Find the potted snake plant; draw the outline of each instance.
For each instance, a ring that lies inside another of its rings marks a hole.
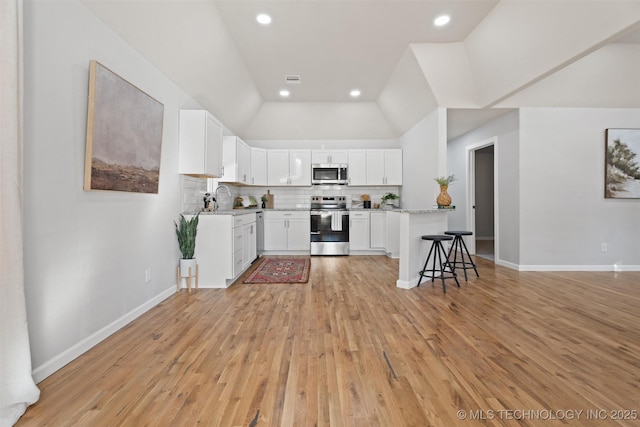
[[[179,269],[181,278],[187,278],[195,275],[196,269],[195,249],[197,230],[199,217],[199,213],[187,220],[181,213],[179,222],[174,222],[178,243],[182,256]]]

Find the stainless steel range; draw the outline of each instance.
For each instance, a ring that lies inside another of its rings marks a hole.
[[[311,227],[311,255],[349,255],[349,213],[347,209],[347,202],[345,196],[312,196],[310,209]]]

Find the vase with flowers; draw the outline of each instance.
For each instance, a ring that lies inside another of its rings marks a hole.
[[[447,176],[442,176],[434,179],[439,184],[440,188],[440,193],[437,197],[436,202],[439,207],[449,207],[452,201],[450,196],[447,191],[449,185],[455,181],[456,179],[454,175]]]

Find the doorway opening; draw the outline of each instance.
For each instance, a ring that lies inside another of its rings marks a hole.
[[[492,260],[499,259],[498,230],[498,200],[497,183],[498,171],[497,166],[498,162],[497,137],[479,142],[467,147],[467,173],[468,181],[467,186],[468,202],[467,219],[468,229],[473,232],[467,243],[471,252],[477,256]]]

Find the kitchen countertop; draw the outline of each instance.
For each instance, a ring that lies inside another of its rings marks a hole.
[[[405,209],[401,208],[385,209],[372,209],[356,208],[352,208],[349,210],[358,211],[381,212],[387,212],[406,213],[415,214],[430,213],[449,212],[455,209],[440,209],[436,208],[424,209]]]
[[[199,215],[230,215],[234,216],[261,212],[272,211],[309,211],[309,208],[269,208],[271,209],[263,208],[244,208],[240,209],[221,210],[207,211],[201,211]],[[184,213],[184,215],[194,215],[194,213]]]
[[[206,211],[200,212],[200,215],[230,215],[234,216],[253,213],[269,211],[310,211],[310,208],[275,208],[271,209],[261,208],[245,208],[241,209],[224,210]],[[439,209],[435,208],[427,209],[404,209],[400,208],[388,209],[374,209],[354,208],[350,208],[347,210],[354,211],[383,212],[410,213],[409,214],[435,213],[450,212],[455,210],[453,209]],[[191,212],[183,213],[185,215],[195,215]]]

